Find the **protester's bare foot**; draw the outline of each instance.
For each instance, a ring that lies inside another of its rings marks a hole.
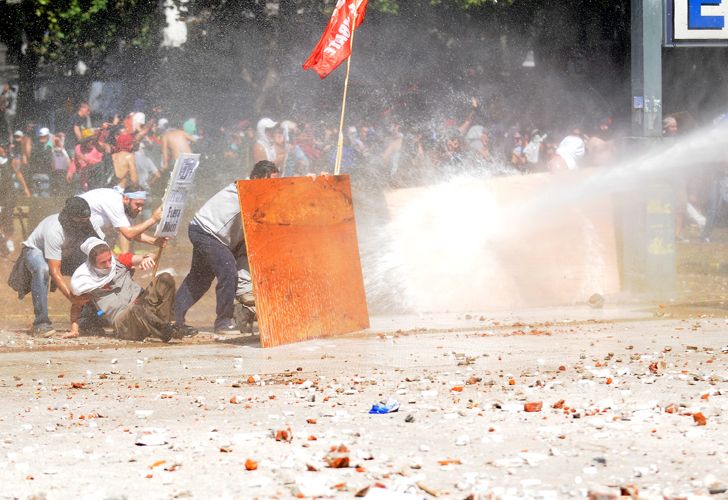
[[[71,330],[59,336],[61,339],[65,339],[78,338],[79,336],[79,331],[77,330]]]

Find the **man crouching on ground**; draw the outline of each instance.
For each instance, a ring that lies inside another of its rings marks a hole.
[[[86,297],[96,311],[98,316],[113,327],[117,336],[121,339],[139,341],[152,336],[168,342],[173,335],[175,328],[169,323],[174,313],[175,281],[169,273],[161,273],[144,289],[132,280],[133,269],[138,268],[145,270],[153,269],[155,263],[154,258],[149,254],[142,256],[126,253],[115,257],[107,243],[99,238],[90,237],[81,245],[81,249],[88,257],[87,261],[74,272],[71,281],[71,289],[74,295]]]

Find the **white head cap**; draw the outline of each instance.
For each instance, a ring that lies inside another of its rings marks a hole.
[[[104,245],[108,247],[108,244],[103,240],[97,237],[90,237],[81,244],[80,249],[85,253],[83,254],[89,255],[92,250],[96,247],[100,245]]]
[[[267,118],[263,118],[258,122],[257,126],[258,130],[265,129],[273,128],[277,126],[278,124],[277,122],[270,118],[265,117]]]

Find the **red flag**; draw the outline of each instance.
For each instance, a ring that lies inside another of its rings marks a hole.
[[[338,0],[326,29],[323,35],[309,57],[303,65],[304,70],[313,69],[322,79],[329,75],[340,64],[351,55],[351,45],[350,41],[353,31],[351,27],[354,26],[354,31],[364,19],[368,0]]]

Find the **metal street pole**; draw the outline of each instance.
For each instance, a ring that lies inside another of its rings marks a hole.
[[[632,0],[631,5],[631,77],[633,101],[632,106],[632,133],[634,137],[661,137],[662,107],[662,55],[663,19],[662,0]]]
[[[671,298],[675,289],[676,275],[675,234],[675,192],[673,178],[650,179],[646,186],[636,186],[635,199],[627,205],[623,220],[624,279],[631,288],[645,291],[661,299]],[[631,45],[632,125],[633,144],[636,148],[635,154],[640,154],[658,145],[662,134],[662,56],[664,11],[662,0],[631,0],[631,23],[632,41]]]

